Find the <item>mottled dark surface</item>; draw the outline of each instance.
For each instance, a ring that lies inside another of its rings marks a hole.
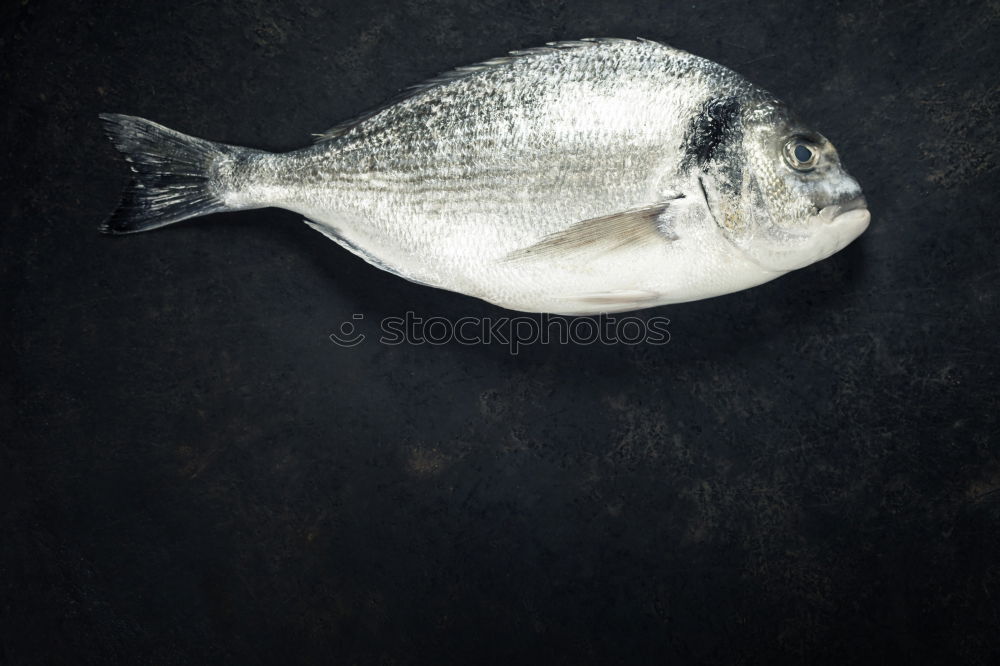
[[[998,447],[998,82],[998,2],[576,2],[205,2],[65,3],[13,0],[0,9],[2,324],[0,447],[0,664],[526,663],[1000,663],[1000,451]],[[283,150],[441,70],[552,40],[601,35],[657,38],[729,65],[786,100],[835,143],[868,195],[875,222],[862,239],[831,259],[749,292],[645,313],[670,317],[671,342],[663,347],[534,345],[511,357],[504,345],[384,346],[371,338],[351,350],[334,346],[327,336],[357,312],[368,335],[386,315],[502,316],[507,313],[472,299],[404,282],[371,268],[280,210],[220,215],[140,236],[107,239],[95,229],[115,204],[126,174],[96,122],[100,110],[139,114],[200,137]]]

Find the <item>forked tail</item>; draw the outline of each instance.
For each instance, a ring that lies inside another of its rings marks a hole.
[[[145,231],[195,217],[228,209],[222,198],[226,190],[219,181],[219,167],[245,149],[195,138],[138,117],[106,113],[100,115],[109,137],[128,163],[132,172],[131,180],[122,195],[120,205],[101,227],[102,232],[110,234],[125,234]]]

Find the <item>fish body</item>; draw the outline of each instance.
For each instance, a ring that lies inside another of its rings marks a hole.
[[[196,140],[139,118],[104,115],[112,139],[131,162],[136,177],[105,229],[115,234],[139,231],[211,212],[275,206],[302,213],[311,226],[370,263],[409,280],[474,296],[513,310],[577,314],[624,311],[721,295],[756,285],[835,253],[862,232],[870,222],[859,185],[844,171],[829,141],[802,125],[782,103],[725,67],[655,42],[603,39],[553,44],[458,70],[419,86],[394,103],[328,131],[307,149],[278,154]]]

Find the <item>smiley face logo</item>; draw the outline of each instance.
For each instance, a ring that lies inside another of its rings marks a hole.
[[[365,340],[365,335],[357,331],[355,324],[350,321],[346,321],[341,323],[337,330],[329,335],[330,340],[339,346],[348,348],[356,346]],[[358,320],[364,320],[364,314],[354,314],[351,319]]]

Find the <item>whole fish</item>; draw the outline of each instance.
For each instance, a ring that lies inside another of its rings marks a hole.
[[[314,146],[280,154],[195,139],[138,117],[102,114],[109,136],[131,165],[132,180],[103,230],[116,235],[143,231],[209,213],[275,206],[302,213],[309,225],[373,265],[414,282],[467,294],[513,310],[574,314],[617,312],[716,296],[757,285],[836,253],[867,229],[870,218],[859,184],[846,172],[829,140],[801,123],[781,102],[724,66],[648,40],[592,39],[555,43],[452,71],[410,90],[395,102],[320,134]]]

